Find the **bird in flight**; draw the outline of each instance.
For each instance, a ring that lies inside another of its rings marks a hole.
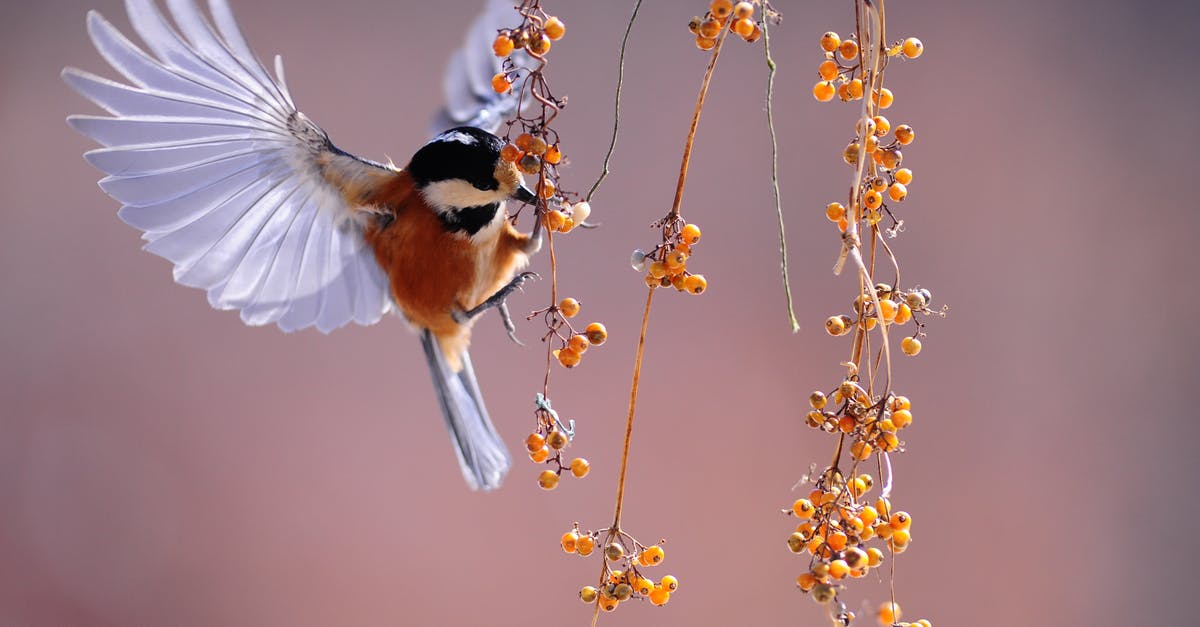
[[[213,308],[238,310],[246,325],[275,325],[287,332],[313,327],[326,334],[351,322],[371,326],[391,311],[400,314],[418,331],[437,395],[465,479],[474,490],[498,488],[511,460],[487,413],[467,352],[472,324],[479,314],[496,307],[513,334],[504,299],[535,274],[522,271],[540,244],[540,224],[521,234],[507,217],[506,200],[534,201],[517,167],[499,156],[504,142],[492,133],[518,108],[516,93],[498,94],[489,83],[501,66],[490,45],[498,30],[521,19],[510,0],[491,0],[469,29],[464,45],[453,53],[444,78],[445,104],[434,122],[442,129],[401,168],[357,157],[336,147],[325,132],[298,110],[286,84],[281,58],[275,57],[274,76],[259,62],[242,34],[226,0],[209,0],[209,19],[192,0],[166,0],[173,27],[153,0],[126,0],[127,15],[145,47],[134,44],[94,10],[87,15],[87,30],[98,52],[126,82],[116,82],[71,67],[63,70],[64,81],[108,114],[70,116],[69,125],[102,145],[84,157],[106,175],[99,187],[122,204],[119,218],[143,232],[147,250],[172,262],[175,282],[205,290]]]

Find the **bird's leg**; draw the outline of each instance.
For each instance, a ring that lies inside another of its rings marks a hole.
[[[467,311],[454,310],[451,314],[455,321],[461,324],[468,322],[489,309],[496,307],[500,308],[505,318],[509,318],[504,307],[505,299],[514,291],[521,288],[524,282],[533,278],[540,278],[538,274],[531,272],[524,272],[515,276],[510,282],[477,306]],[[506,322],[506,329],[511,326],[511,318]]]

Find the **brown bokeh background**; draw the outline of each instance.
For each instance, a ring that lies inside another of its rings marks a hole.
[[[596,528],[609,522],[643,287],[626,263],[630,251],[655,239],[647,225],[669,207],[683,139],[706,57],[694,49],[683,26],[704,2],[647,2],[630,44],[622,130],[611,177],[594,200],[599,229],[560,239],[561,283],[612,336],[574,372],[554,371],[555,404],[579,422],[575,451],[592,459],[593,473],[545,494],[534,485],[537,468],[521,459],[498,494],[469,493],[455,465],[415,339],[398,320],[323,335],[244,327],[234,314],[210,310],[201,292],[172,284],[168,263],[143,252],[79,154],[94,146],[62,123],[66,114],[95,111],[57,78],[66,64],[114,76],[86,41],[84,11],[96,7],[123,29],[129,24],[116,0],[8,3],[0,29],[0,502],[0,625],[581,625],[591,617],[575,591],[595,578],[599,563],[561,554],[557,537],[575,521]],[[952,313],[933,323],[921,357],[897,362],[896,387],[914,399],[917,419],[896,462],[895,502],[915,515],[915,543],[896,563],[897,596],[911,620],[926,615],[939,625],[1184,625],[1195,621],[1198,426],[1192,391],[1198,374],[1194,240],[1198,228],[1189,170],[1196,160],[1195,6],[1184,2],[946,2],[891,1],[890,33],[920,35],[928,53],[888,72],[897,100],[888,117],[915,125],[919,139],[905,152],[916,179],[903,209],[909,230],[895,243],[907,283],[927,286]],[[823,334],[821,320],[848,308],[853,281],[830,273],[839,242],[820,208],[843,194],[847,174],[839,158],[855,113],[811,98],[821,31],[851,29],[850,2],[781,3],[787,19],[775,32],[781,165],[801,334],[788,333],[780,284],[762,98],[765,75],[761,47],[733,42],[721,60],[698,138],[684,212],[706,232],[694,263],[711,281],[703,298],[664,293],[655,301],[624,526],[645,541],[667,538],[665,566],[683,582],[667,609],[632,603],[601,622],[614,625],[824,625],[817,607],[793,587],[802,564],[783,544],[793,522],[778,513],[809,464],[828,461],[834,441],[802,426],[808,390],[835,385],[846,345]],[[282,52],[297,103],[348,151],[403,161],[425,138],[425,121],[439,103],[440,69],[478,2],[235,2],[243,28],[262,57]],[[551,81],[571,102],[559,125],[571,163],[563,183],[581,191],[597,176],[610,124],[616,50],[630,3],[548,1],[569,28],[552,53]],[[477,326],[473,357],[494,418],[513,446],[533,427],[532,399],[542,377],[536,324],[519,325],[529,349],[512,345],[491,315]],[[852,608],[871,608],[886,597],[874,575],[845,595]],[[514,312],[538,308],[549,298],[544,281],[512,300]]]

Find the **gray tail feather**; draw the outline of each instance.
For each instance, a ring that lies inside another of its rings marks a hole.
[[[465,352],[461,355],[462,369],[456,373],[448,366],[440,344],[430,331],[422,330],[421,340],[446,424],[451,436],[465,480],[472,489],[490,490],[498,487],[511,464],[507,450],[490,420],[474,375],[469,355]]]

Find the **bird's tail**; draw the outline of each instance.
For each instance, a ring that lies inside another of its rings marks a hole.
[[[490,420],[474,375],[469,356],[465,350],[460,355],[461,367],[457,372],[449,365],[440,342],[429,330],[421,330],[421,340],[433,380],[435,390],[466,481],[472,489],[490,490],[498,487],[511,464],[507,450]]]

